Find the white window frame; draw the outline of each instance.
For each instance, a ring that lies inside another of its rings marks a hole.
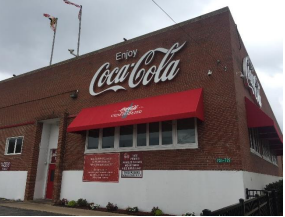
[[[17,136],[15,137],[9,137],[6,139],[5,154],[3,155],[18,155],[22,154],[24,141],[24,136]],[[8,153],[9,140],[11,139],[15,139],[15,141],[14,152],[12,153]],[[16,149],[17,139],[20,138],[22,139],[21,150],[21,152],[19,153],[15,153]]]
[[[172,137],[173,143],[168,145],[162,145],[162,126],[160,121],[159,124],[159,145],[151,146],[149,146],[149,123],[146,123],[146,146],[142,146],[138,147],[137,144],[137,125],[133,125],[133,146],[131,147],[119,147],[119,145],[120,127],[115,127],[115,129],[114,148],[102,149],[102,129],[99,129],[99,138],[98,149],[87,149],[88,145],[88,138],[89,132],[88,130],[86,134],[85,147],[85,154],[98,153],[120,152],[133,151],[141,151],[162,150],[166,150],[187,149],[197,149],[198,147],[198,143],[197,120],[198,119],[194,118],[195,130],[195,143],[178,144],[177,141],[177,120],[172,120]]]

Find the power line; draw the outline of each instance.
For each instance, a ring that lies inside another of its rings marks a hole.
[[[157,7],[159,7],[173,22],[178,25],[178,26],[189,38],[189,39],[194,41],[195,43],[203,48],[204,52],[214,59],[216,62],[217,60],[217,63],[222,65],[220,61],[221,60],[218,60],[213,56],[209,53],[205,51],[204,47],[202,46],[193,38],[183,29],[181,25],[174,20],[164,9],[153,0],[152,1],[153,3],[157,5]],[[227,69],[227,68],[225,65],[224,68],[225,72]]]
[[[152,0],[165,14],[176,24],[177,24],[175,20],[161,7],[153,0]]]

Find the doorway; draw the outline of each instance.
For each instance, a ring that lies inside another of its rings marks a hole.
[[[54,184],[55,168],[55,164],[49,164],[48,175],[47,185],[46,190],[46,199],[52,199],[53,191]]]
[[[38,162],[34,195],[34,200],[43,199],[52,199],[54,182],[56,165],[56,153],[58,141],[59,129],[58,119],[54,119],[52,120],[47,120],[43,121],[43,127]]]
[[[46,195],[46,199],[52,199],[54,184],[55,171],[56,165],[56,159],[57,153],[56,155],[57,149],[50,149],[50,156],[48,172],[47,178]]]

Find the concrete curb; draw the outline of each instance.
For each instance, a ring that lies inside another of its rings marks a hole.
[[[53,206],[49,204],[42,204],[38,203],[28,202],[24,201],[26,202],[10,202],[0,203],[0,206],[16,208],[31,210],[42,211],[47,212],[56,213],[64,215],[83,216],[127,216],[125,215],[116,213],[106,212],[94,211],[81,209],[71,208],[67,208],[63,207]]]

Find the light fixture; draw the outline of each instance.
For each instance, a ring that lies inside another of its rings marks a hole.
[[[78,97],[78,92],[80,91],[77,90],[75,91],[70,94],[70,98],[75,99]]]
[[[212,71],[210,70],[208,70],[208,76],[211,76],[212,75]]]

